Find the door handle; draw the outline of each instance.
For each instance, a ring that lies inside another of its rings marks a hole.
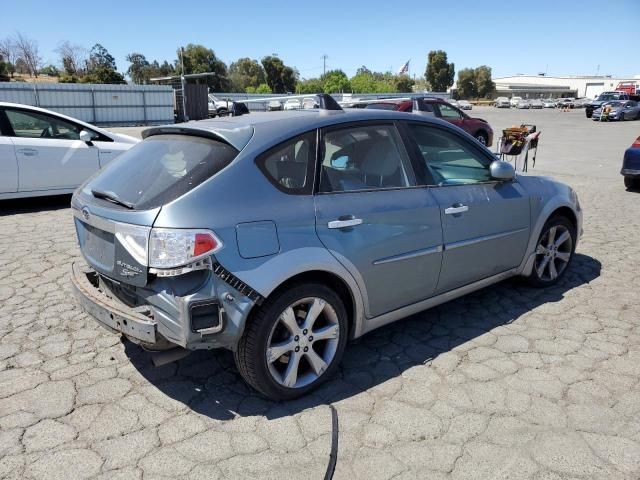
[[[450,207],[446,208],[445,208],[444,212],[448,215],[455,214],[459,214],[465,212],[469,210],[469,207],[465,205],[458,203],[455,204]]]
[[[17,152],[22,154],[25,156],[34,156],[38,154],[37,150],[28,148],[25,148],[17,150]]]
[[[328,229],[336,229],[352,227],[360,225],[363,223],[363,219],[355,218],[352,216],[346,217],[341,217],[337,220],[332,221],[328,222]]]

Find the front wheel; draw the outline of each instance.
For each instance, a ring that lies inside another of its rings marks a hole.
[[[248,321],[235,353],[235,361],[239,371],[247,383],[272,400],[289,400],[305,394],[319,385],[332,375],[341,360],[347,340],[347,314],[343,302],[334,291],[322,284],[306,283],[283,291],[265,301]]]
[[[551,217],[544,225],[536,247],[534,265],[531,273],[527,278],[528,282],[534,286],[543,287],[553,285],[563,276],[573,257],[576,244],[576,229],[570,220],[564,216]]]
[[[622,111],[619,115],[619,121],[624,121],[625,119],[624,111],[623,113]]]

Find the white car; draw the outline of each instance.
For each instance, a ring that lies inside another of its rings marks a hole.
[[[556,104],[556,103],[555,99],[551,98],[549,98],[543,100],[543,104],[544,108],[555,108]]]
[[[302,109],[312,109],[317,108],[319,107],[318,103],[315,98],[309,97],[302,99]]]
[[[209,117],[212,118],[218,116],[225,116],[231,111],[234,103],[227,100],[222,100],[218,98],[212,94],[208,94],[208,107]]]
[[[458,102],[458,107],[463,110],[472,110],[472,104],[466,100],[461,100],[459,101]]]
[[[495,101],[494,106],[497,108],[510,108],[511,106],[509,99],[506,97],[497,97]]]
[[[112,133],[73,118],[40,108],[26,105],[0,102],[0,199],[62,194],[72,193],[84,181],[109,162],[140,141],[130,136]]]
[[[300,100],[296,99],[288,99],[284,104],[284,110],[296,110],[301,108],[301,105]]]
[[[446,99],[448,100],[444,100],[451,105],[456,106],[454,107],[459,107],[459,102],[453,99]]]
[[[518,103],[524,100],[521,98],[523,97],[515,96],[510,98],[510,105],[511,107],[515,107],[517,108]]]

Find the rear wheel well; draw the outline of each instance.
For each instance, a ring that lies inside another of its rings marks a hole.
[[[320,283],[326,285],[336,292],[344,304],[348,317],[349,338],[353,337],[355,322],[355,303],[352,292],[346,283],[338,276],[330,272],[317,270],[300,273],[286,280],[270,293],[269,297],[276,295],[294,285],[305,283]]]

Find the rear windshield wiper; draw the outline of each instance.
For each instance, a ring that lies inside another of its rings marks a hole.
[[[116,194],[112,192],[108,192],[92,189],[91,192],[94,197],[107,200],[111,202],[125,207],[129,209],[134,209],[134,204],[123,200],[119,198]]]

